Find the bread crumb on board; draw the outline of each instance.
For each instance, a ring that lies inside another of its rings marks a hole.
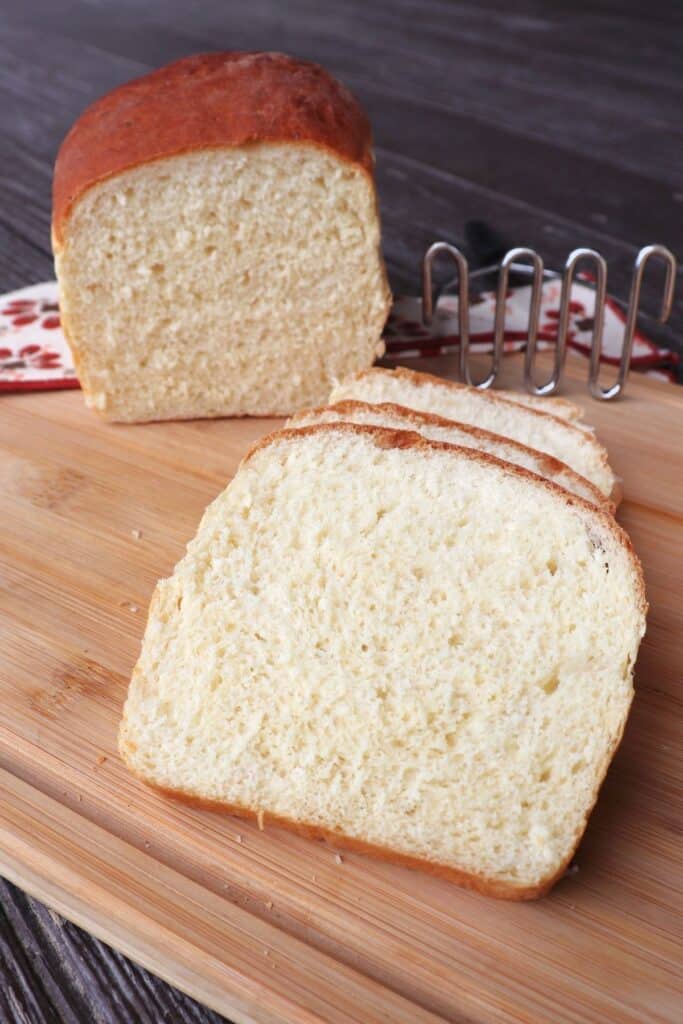
[[[343,858],[341,854],[337,853],[335,855],[335,862],[338,866],[339,865],[343,864]]]
[[[273,906],[273,902],[269,900],[270,901],[266,901],[265,905],[268,910],[272,910]]]
[[[238,844],[242,844],[243,840],[241,833],[236,836],[236,841]]]
[[[135,540],[139,540],[142,538],[142,534],[141,530],[137,529],[133,529],[132,531],[131,529],[131,534]]]

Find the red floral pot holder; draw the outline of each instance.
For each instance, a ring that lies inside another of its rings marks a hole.
[[[440,299],[432,325],[428,329],[421,322],[421,299],[410,296],[396,297],[384,333],[387,359],[401,361],[420,356],[436,356],[458,345],[458,301],[456,296],[446,295]],[[567,341],[568,349],[587,359],[590,354],[593,324],[592,314],[595,293],[589,285],[574,281]],[[631,368],[674,383],[679,359],[677,352],[656,345],[638,329],[634,334]],[[524,350],[527,333],[530,286],[522,286],[508,291],[506,305],[504,353],[509,354]],[[496,294],[490,291],[472,294],[470,302],[470,341],[473,351],[491,352],[494,333]],[[537,346],[540,350],[554,347],[556,342],[561,290],[560,282],[552,280],[543,285]],[[617,366],[620,360],[624,333],[625,315],[620,306],[608,297],[606,301],[601,363]]]
[[[79,387],[73,363],[73,359],[60,325],[57,283],[47,282],[18,290],[0,297],[0,391],[9,391],[70,388]]]

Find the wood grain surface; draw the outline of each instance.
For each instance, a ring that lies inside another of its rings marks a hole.
[[[171,571],[207,502],[223,487],[248,445],[277,421],[225,421],[129,426],[104,425],[84,408],[79,393],[12,396],[0,404],[0,508],[5,526],[0,542],[0,699],[4,712],[0,730],[0,869],[7,877],[133,958],[235,1021],[342,1022],[406,1021],[676,1021],[680,1006],[680,863],[677,844],[681,805],[679,688],[683,661],[683,639],[677,627],[683,553],[682,500],[676,433],[683,428],[683,398],[677,388],[634,378],[626,401],[601,407],[579,392],[624,481],[625,497],[620,516],[644,562],[652,611],[637,670],[637,698],[624,741],[577,859],[577,871],[537,904],[512,905],[480,897],[426,876],[345,853],[340,864],[329,846],[164,800],[130,777],[115,752],[116,731],[129,674],[138,651],[147,604],[157,578]],[[522,371],[515,358],[505,364],[510,378]],[[575,359],[569,371],[582,375],[584,366]]]
[[[3,137],[0,175],[0,292],[54,276],[49,239],[51,173],[56,148],[75,117],[102,92],[147,69],[190,52],[241,47],[282,49],[325,63],[354,89],[371,114],[376,138],[385,253],[394,291],[415,291],[422,248],[438,236],[462,245],[464,220],[484,216],[516,243],[537,245],[549,265],[558,265],[574,245],[594,245],[610,258],[610,289],[625,295],[634,251],[644,243],[661,240],[683,256],[683,167],[681,145],[683,6],[671,2],[642,4],[642,0],[558,0],[550,5],[542,0],[349,0],[320,3],[316,0],[250,0],[249,4],[211,0],[188,4],[182,0],[120,0],[110,4],[86,0],[27,0],[0,5],[0,129]],[[9,885],[0,888],[0,1020],[35,1023],[90,1020],[106,1024],[139,1021],[209,1022],[213,1015]],[[680,283],[671,326],[657,335],[681,351],[683,292]],[[79,468],[71,463],[53,489],[53,498],[71,487],[71,501],[78,509]],[[667,641],[681,633],[671,584],[668,617],[662,629]],[[9,601],[16,592],[28,616],[31,602],[22,588],[1,578],[0,589]],[[660,428],[673,459],[681,444],[666,421]],[[656,279],[644,291],[649,309],[657,308]],[[177,532],[179,544],[196,526],[189,515]],[[672,670],[663,656],[653,667],[671,682]],[[199,440],[187,459],[208,457]],[[34,488],[43,469],[32,467]],[[650,466],[638,461],[647,481]]]

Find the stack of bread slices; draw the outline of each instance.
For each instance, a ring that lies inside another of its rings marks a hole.
[[[633,694],[632,675],[646,610],[641,568],[626,536],[613,517],[617,486],[604,449],[572,404],[476,390],[405,370],[370,369],[335,387],[328,406],[295,414],[285,429],[266,437],[248,454],[228,488],[212,504],[172,577],[158,583],[119,738],[122,754],[133,772],[162,790],[329,839],[335,843],[429,870],[493,895],[518,899],[540,896],[563,874],[575,850],[622,732]]]

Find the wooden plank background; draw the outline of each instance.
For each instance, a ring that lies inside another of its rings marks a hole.
[[[49,237],[51,167],[59,141],[82,108],[107,89],[158,64],[190,52],[221,48],[277,48],[324,62],[350,85],[368,108],[375,128],[386,259],[395,291],[415,291],[422,247],[438,237],[461,244],[464,220],[478,216],[491,220],[513,243],[538,246],[549,265],[558,264],[575,244],[595,245],[610,259],[610,288],[624,294],[635,248],[650,241],[662,241],[683,256],[683,164],[681,154],[683,9],[680,5],[608,0],[601,2],[447,2],[441,0],[323,3],[312,0],[227,2],[64,0],[29,0],[0,9],[0,291],[52,277]],[[0,916],[0,1018],[15,1021],[207,1021],[218,1018],[3,883]],[[683,327],[683,296],[680,282],[671,328],[658,336],[679,347]],[[655,282],[644,293],[655,309]]]

